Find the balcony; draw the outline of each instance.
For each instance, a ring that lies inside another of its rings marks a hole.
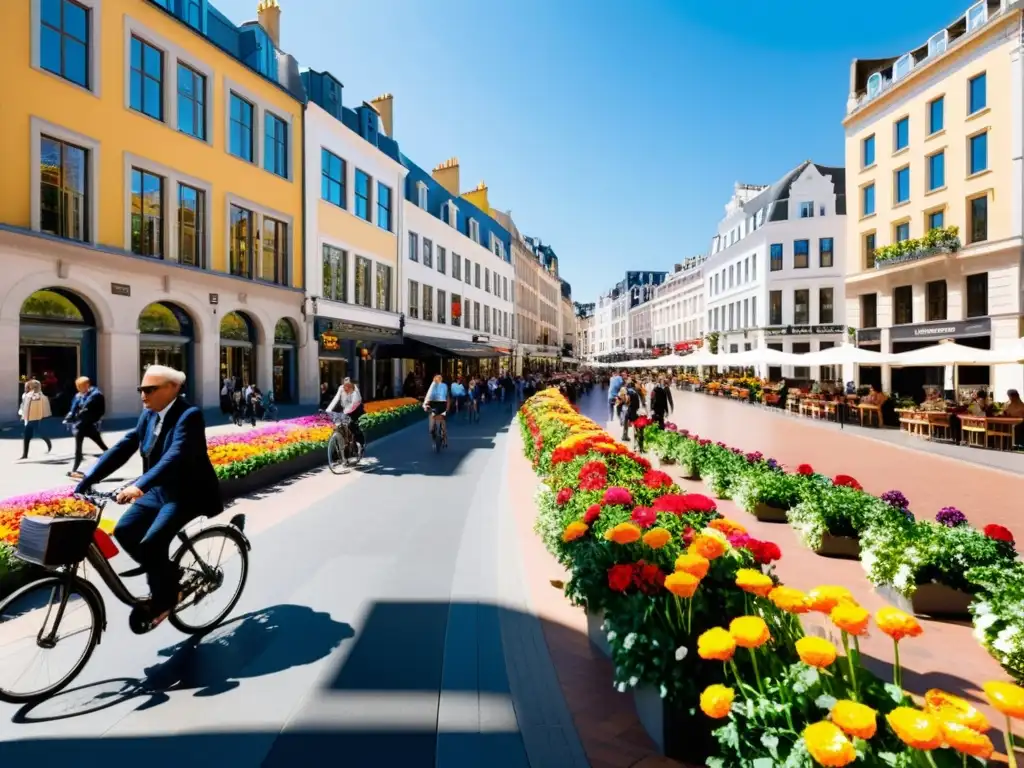
[[[877,248],[874,253],[874,270],[881,270],[894,266],[918,261],[942,254],[950,254],[958,252],[962,246],[958,233],[958,227],[953,226],[941,229],[933,229],[922,238],[910,239]]]

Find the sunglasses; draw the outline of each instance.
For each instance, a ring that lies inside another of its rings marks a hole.
[[[141,386],[137,388],[137,393],[143,394],[150,395],[164,386],[164,383],[159,385],[155,385]]]

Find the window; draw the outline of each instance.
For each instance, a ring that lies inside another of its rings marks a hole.
[[[253,124],[254,114],[254,105],[232,92],[230,96],[230,125],[229,152],[233,155],[248,162],[253,162],[254,158]]]
[[[450,308],[451,324],[455,327],[459,327],[461,324],[462,310],[462,300],[460,295],[453,293],[451,296],[451,303]]]
[[[875,213],[875,184],[869,184],[862,188],[862,216],[865,217]]]
[[[877,327],[877,294],[872,293],[870,294],[865,294],[860,297],[860,315],[861,319],[860,328],[873,328]]]
[[[262,219],[263,241],[262,253],[260,255],[260,267],[258,276],[262,281],[283,285],[287,285],[288,249],[288,241],[287,224],[264,215]]]
[[[451,276],[456,280],[462,280],[461,271],[461,262],[462,260],[460,255],[452,251],[452,265]]]
[[[910,228],[909,222],[902,222],[894,226],[894,242],[897,243],[902,242],[909,239],[910,235],[909,227]]]
[[[422,320],[433,322],[433,287],[423,284],[422,289]]]
[[[178,183],[178,259],[179,263],[201,268],[206,268],[206,206],[205,192],[185,184]]]
[[[870,233],[864,236],[864,244],[865,266],[866,269],[870,269],[874,267],[875,261],[876,237],[875,233]]]
[[[758,323],[757,316],[757,297],[753,296],[751,299],[751,322],[754,327],[757,327]]]
[[[255,228],[255,214],[249,210],[233,204],[230,207],[230,241],[229,270],[230,274],[248,278],[252,278],[253,260],[253,240]]]
[[[356,169],[355,174],[355,214],[359,217],[367,221],[371,221],[371,181],[369,176],[363,171]]]
[[[909,143],[909,117],[904,117],[896,122],[894,126],[894,152],[897,152],[907,147]]]
[[[419,319],[419,286],[418,281],[408,280],[408,314],[411,319]]]
[[[750,264],[751,258],[749,257],[744,259],[743,266],[744,264],[744,269],[743,282],[748,283],[750,279]]]
[[[133,35],[131,39],[130,102],[131,108],[158,120],[163,120],[163,52]]]
[[[489,269],[485,268],[484,272],[485,278],[484,290],[489,293],[491,293],[491,273]]]
[[[409,232],[409,256],[410,260],[417,261],[419,260],[419,239],[417,233],[413,232]]]
[[[822,268],[830,268],[834,266],[834,240],[830,237],[825,238],[820,238],[819,243],[819,266]]]
[[[936,133],[944,129],[944,97],[941,96],[928,103],[928,135]]]
[[[376,309],[391,312],[392,310],[391,294],[392,276],[392,266],[378,262],[376,265]]]
[[[392,189],[378,181],[377,190],[377,224],[380,228],[392,232],[391,223]]]
[[[819,289],[819,305],[818,322],[822,324],[830,324],[834,322],[834,288],[829,287]]]
[[[783,245],[777,243],[770,246],[770,271],[774,272],[783,270]]]
[[[425,237],[422,239],[422,262],[425,267],[433,267],[433,245],[431,240]]]
[[[809,267],[809,241],[805,239],[794,241],[794,269],[805,269]]]
[[[322,293],[325,298],[340,302],[348,302],[347,281],[348,252],[325,244],[322,249],[323,271],[323,280]]]
[[[734,266],[730,265],[728,269],[728,287],[731,289],[734,285]]]
[[[371,261],[365,257],[359,256],[355,257],[354,303],[366,307],[371,307],[372,296],[371,295]]]
[[[205,109],[206,93],[206,77],[179,61],[177,69],[177,104],[178,130],[201,140],[206,140],[206,113]]]
[[[979,112],[987,106],[987,91],[986,74],[983,73],[976,76],[969,81],[968,92],[968,114],[973,114]]]
[[[509,299],[509,283],[507,277],[502,277],[503,289],[503,299],[508,302]]]
[[[969,140],[969,174],[976,174],[988,169],[987,140],[987,131],[973,136]]]
[[[446,324],[447,320],[446,315],[448,305],[447,304],[447,298],[445,290],[437,289],[437,322],[441,324]]]
[[[88,150],[47,136],[40,136],[40,231],[71,240],[86,241],[90,240],[89,221],[91,201],[88,196],[89,183]]]
[[[810,323],[809,302],[809,289],[798,289],[794,291],[794,324],[799,325],[806,325]]]
[[[478,263],[474,265],[474,281],[475,287],[479,289],[481,286],[481,271],[480,264]]]
[[[773,290],[769,292],[769,325],[782,325],[782,290]]]
[[[473,326],[474,330],[480,330],[480,306],[479,302],[476,302],[473,307],[474,311],[473,318]]]
[[[131,251],[139,255],[162,258],[164,254],[163,247],[164,178],[160,176],[132,167],[131,176],[132,181],[131,198]]]
[[[756,281],[757,277],[757,258],[756,254],[751,257],[751,279]]]
[[[944,210],[937,210],[939,211],[934,211],[927,214],[927,231],[930,231],[934,229],[942,229],[944,226]]]
[[[926,321],[938,321],[947,319],[947,285],[945,280],[930,281],[926,285]]]
[[[988,315],[988,273],[978,273],[966,276],[966,318],[984,317]]]
[[[468,257],[465,261],[465,280],[466,284],[471,284],[472,268],[472,264]]]
[[[897,204],[907,202],[910,196],[910,172],[909,165],[894,172],[894,203]]]
[[[929,191],[933,191],[941,188],[945,186],[944,171],[944,151],[940,151],[927,157],[927,182]]]
[[[912,286],[907,285],[896,287],[893,292],[894,316],[895,317],[894,324],[909,324],[913,323],[913,303]]]
[[[39,67],[85,88],[90,88],[90,17],[91,11],[71,0],[52,0],[41,3]]]
[[[970,242],[974,243],[988,240],[987,215],[987,194],[973,199],[969,200],[970,236]]]
[[[288,178],[288,125],[284,120],[267,111],[265,120],[264,169],[284,178]]]
[[[322,199],[342,208],[346,208],[347,204],[345,184],[346,168],[346,162],[336,155],[325,149],[321,149],[322,176],[321,181],[321,195]]]
[[[436,251],[437,270],[443,274],[446,272],[446,257],[447,253],[445,248],[439,245],[438,244]]]
[[[476,219],[470,218],[468,222],[468,236],[475,242],[480,243],[479,223]]]
[[[814,216],[814,202],[801,202],[799,208],[799,218],[809,218]]]
[[[862,167],[865,168],[869,167],[875,164],[875,135],[873,134],[862,140]]]
[[[184,0],[184,10],[183,14],[185,22],[197,30],[203,31],[202,27],[201,10],[200,0]]]
[[[492,312],[490,307],[485,306],[483,314],[484,327],[483,329],[485,333],[490,333],[491,329],[491,316]]]
[[[426,184],[420,181],[417,185],[417,203],[419,208],[426,210],[428,207],[428,190]]]

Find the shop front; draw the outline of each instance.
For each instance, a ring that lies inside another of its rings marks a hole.
[[[950,339],[963,346],[986,350],[991,349],[992,323],[990,316],[958,321],[939,321],[891,326],[889,333],[892,353],[897,354],[911,351],[936,344],[945,339]],[[891,372],[891,388],[892,392],[922,400],[928,388],[937,388],[950,395],[955,387],[961,390],[957,396],[981,389],[988,390],[992,384],[991,366],[957,366],[955,383],[953,366],[892,367]]]
[[[275,328],[273,350],[272,371],[274,394],[277,402],[290,404],[298,401],[298,337],[295,325],[290,320],[283,318],[277,322]]]
[[[394,397],[392,378],[393,357],[388,350],[401,345],[402,339],[399,329],[382,327],[323,317],[315,317],[314,330],[318,346],[319,369],[320,383],[327,385],[329,391],[335,391],[347,376],[357,383],[365,400]]]
[[[243,312],[230,312],[225,314],[220,324],[220,371],[221,379],[233,379],[236,389],[252,384],[260,385],[256,380],[256,358],[257,336],[255,327],[251,318]]]
[[[146,369],[153,365],[165,365],[186,373],[186,393],[191,389],[196,387],[194,376],[194,323],[188,312],[178,305],[170,302],[158,302],[149,305],[140,313],[138,321],[139,339],[139,358],[140,380]]]
[[[391,349],[390,354],[402,360],[403,391],[419,392],[434,375],[440,374],[450,381],[457,378],[486,377],[496,376],[508,366],[511,349],[490,344],[489,336],[475,335],[468,339],[430,336],[425,334],[407,331],[404,336],[402,347]]]

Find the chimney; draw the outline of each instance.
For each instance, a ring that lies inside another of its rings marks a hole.
[[[480,181],[475,189],[462,194],[462,197],[486,213],[490,213],[490,207],[488,193],[488,187],[484,181]]]
[[[393,128],[393,95],[389,93],[385,93],[373,99],[370,103],[380,115],[384,133],[390,138],[394,139]]]
[[[455,197],[459,197],[460,193],[459,190],[460,172],[459,161],[457,157],[452,157],[436,166],[432,172],[433,179]]]
[[[257,8],[257,19],[258,23],[268,35],[275,47],[280,48],[280,27],[281,9],[277,0],[259,0]]]

